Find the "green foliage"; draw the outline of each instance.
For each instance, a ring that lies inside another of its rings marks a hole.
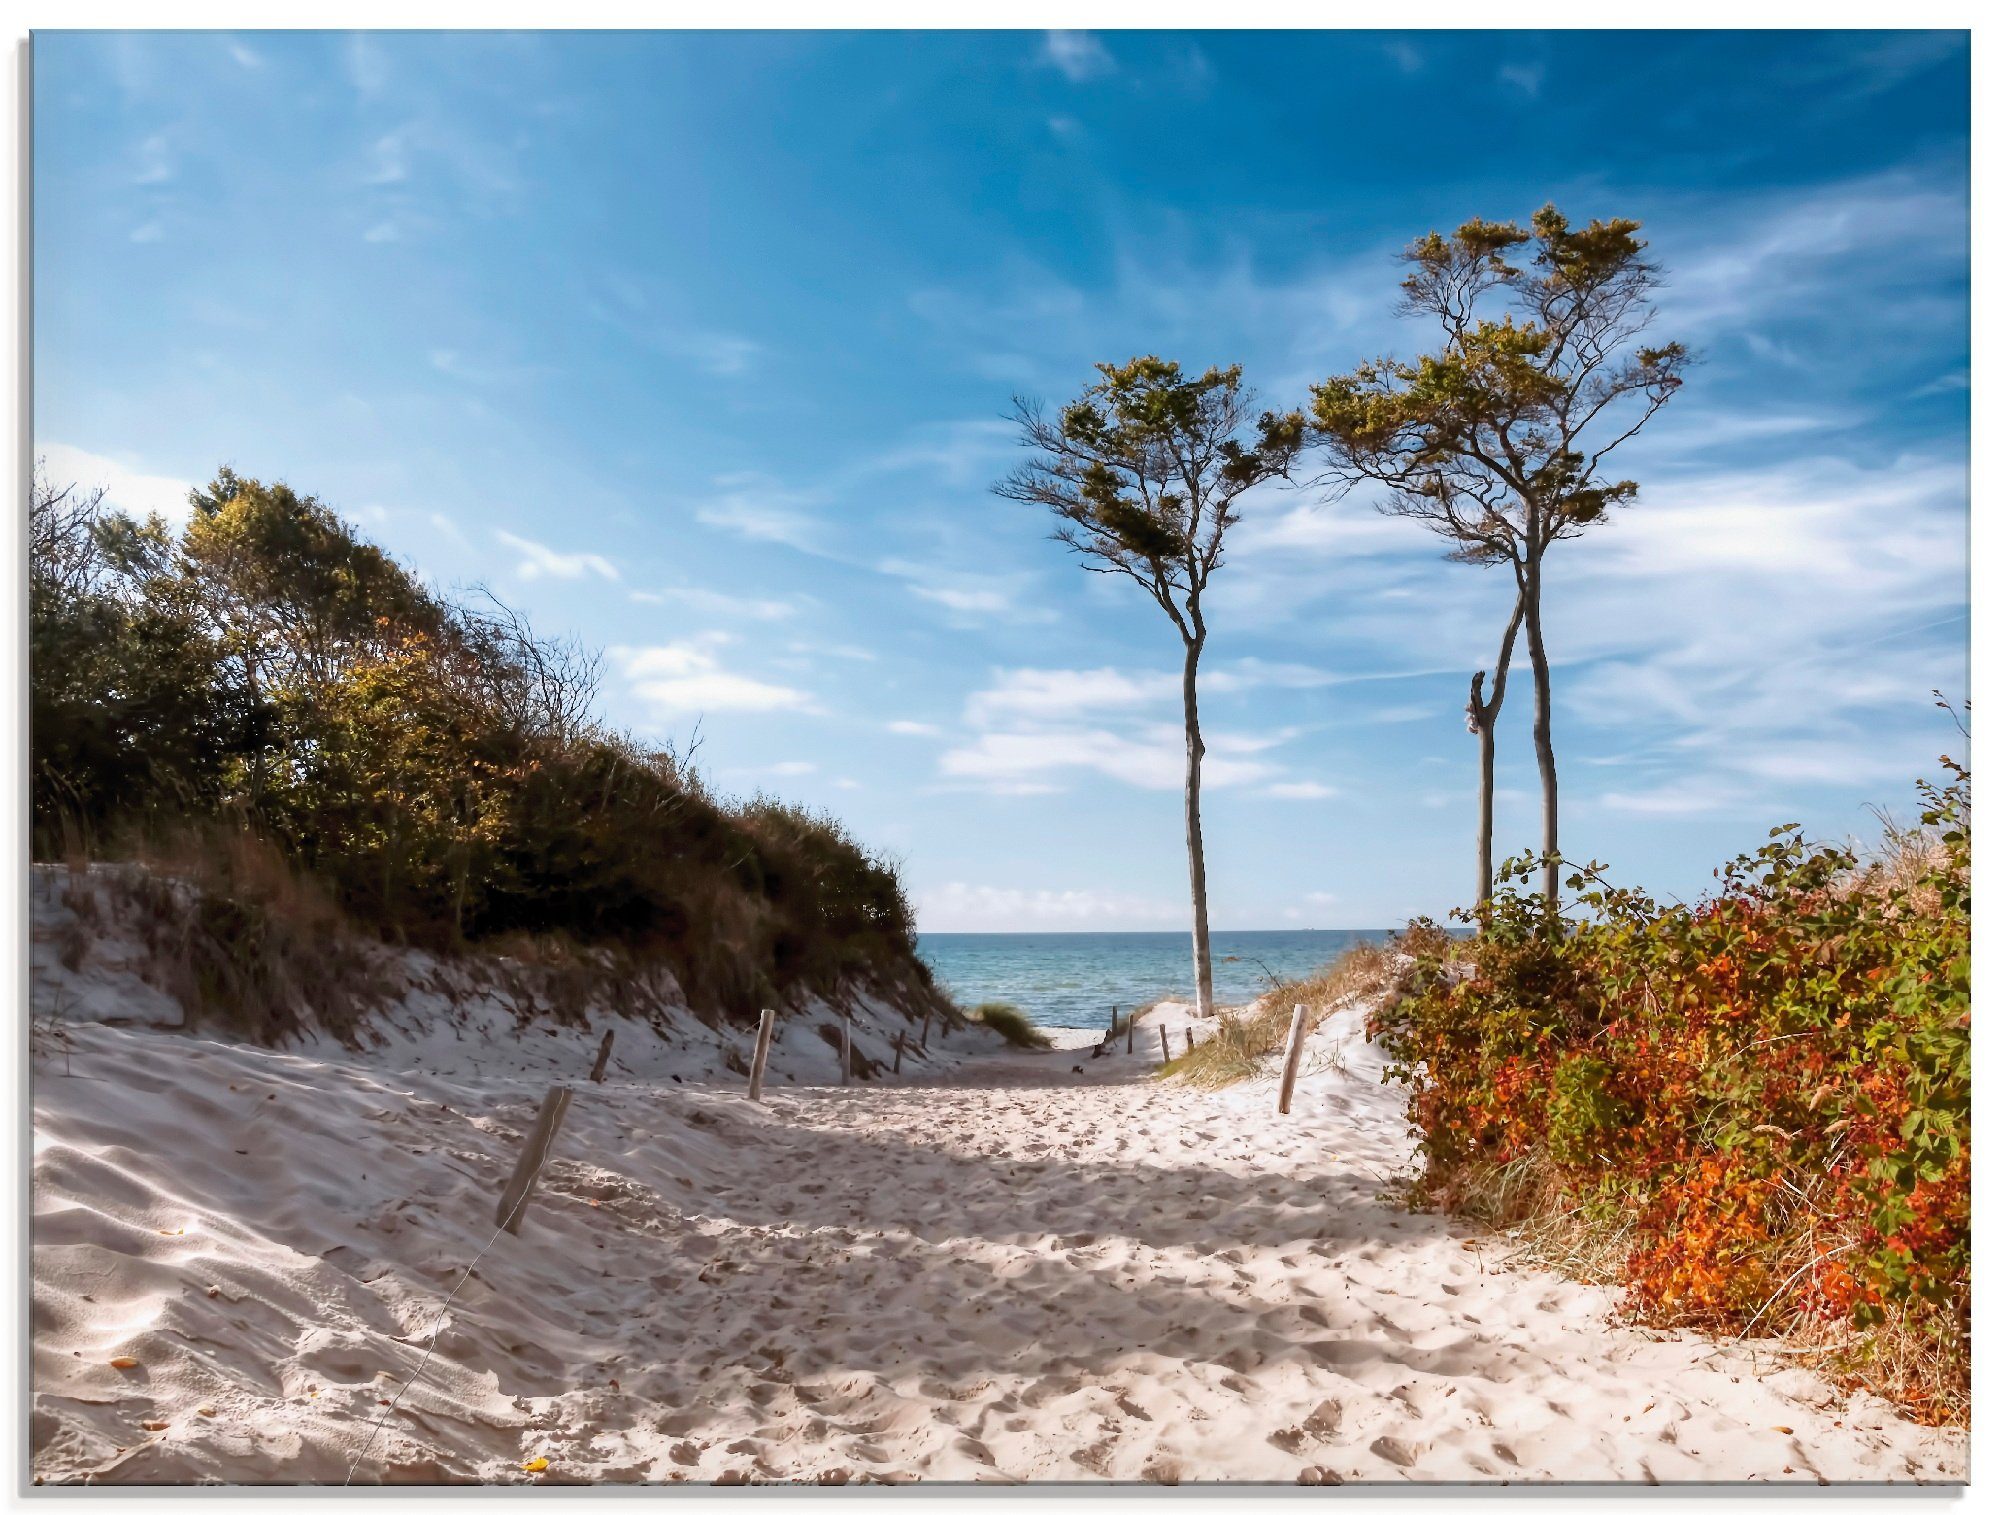
[[[1691,354],[1678,342],[1642,345],[1657,277],[1632,220],[1595,221],[1576,229],[1551,205],[1534,214],[1528,227],[1473,219],[1448,236],[1431,231],[1407,250],[1403,311],[1435,320],[1443,346],[1412,361],[1373,360],[1313,387],[1310,414],[1311,435],[1328,449],[1338,476],[1387,486],[1390,511],[1417,518],[1454,543],[1452,557],[1478,563],[1531,561],[1552,541],[1575,534],[1637,495],[1634,481],[1600,477],[1599,464],[1679,389]],[[1532,246],[1524,263],[1510,256]]]
[[[1767,845],[1724,866],[1714,898],[1668,907],[1606,881],[1598,864],[1574,871],[1575,920],[1517,886],[1538,860],[1513,860],[1469,944],[1429,938],[1408,995],[1377,1019],[1422,1145],[1425,1192],[1451,1206],[1503,1191],[1529,1195],[1546,1208],[1583,1213],[1619,1241],[1633,1309],[1654,1321],[1776,1330],[1808,1320],[1899,1326],[1951,1344],[1961,1371],[1970,1311],[1970,774],[1947,760],[1945,782],[1924,785],[1923,832],[1904,841],[1904,867],[1865,866],[1848,850],[1806,844],[1792,825],[1775,828]],[[1952,1414],[1955,1390],[1932,1381],[1884,1385],[1927,1414]],[[1505,1181],[1514,1171],[1552,1176],[1553,1185]]]
[[[441,600],[314,498],[227,472],[195,497],[185,530],[111,516],[53,489],[38,490],[31,628],[37,850],[49,857],[87,838],[109,847],[215,817],[267,837],[323,886],[342,912],[395,937],[434,946],[550,934],[666,958],[695,1006],[742,1015],[809,991],[826,995],[866,988],[913,1007],[944,1004],[915,952],[914,923],[893,866],[863,849],[832,820],[769,801],[719,803],[672,753],[644,753],[587,718],[595,663],[572,646],[539,640],[503,605],[469,608]]]
[[[1107,572],[1121,572],[1140,583],[1194,645],[1204,636],[1199,597],[1221,559],[1224,534],[1235,520],[1233,501],[1253,484],[1287,473],[1304,439],[1303,414],[1253,413],[1239,366],[1208,369],[1190,378],[1177,362],[1144,355],[1122,364],[1097,364],[1099,378],[1050,420],[1034,405],[1016,402],[1022,440],[1038,455],[995,488],[1004,496],[1048,508],[1058,517],[1057,538]]]

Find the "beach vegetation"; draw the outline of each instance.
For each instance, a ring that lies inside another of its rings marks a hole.
[[[975,1007],[971,1013],[972,1019],[998,1034],[1011,1046],[1028,1050],[1043,1050],[1052,1046],[1051,1040],[1019,1007],[1003,1002],[986,1002]]]
[[[1271,1072],[1270,1059],[1283,1053],[1295,1006],[1306,1007],[1308,1029],[1315,1029],[1337,1010],[1359,1008],[1387,992],[1399,972],[1399,959],[1382,943],[1358,942],[1319,972],[1294,980],[1280,981],[1251,1005],[1219,1012],[1210,1034],[1160,1070],[1202,1087],[1220,1087]]]
[[[1559,912],[1522,883],[1537,866],[1532,856],[1509,862],[1471,940],[1423,932],[1408,991],[1377,1012],[1374,1027],[1405,1085],[1423,1164],[1416,1191],[1423,1200],[1524,1230],[1544,1256],[1623,1289],[1630,1313],[1642,1322],[1788,1339],[1805,1360],[1890,1394],[1921,1419],[1952,1420],[1965,1412],[1970,1320],[1970,772],[1947,758],[1940,781],[1922,783],[1919,825],[1891,830],[1877,856],[1805,841],[1795,826],[1778,826],[1763,846],[1724,865],[1714,894],[1693,904],[1659,903],[1592,866],[1571,869],[1572,904]]]
[[[31,676],[33,845],[39,858],[147,858],[223,885],[248,917],[218,933],[190,928],[199,973],[224,1001],[256,995],[275,959],[241,972],[244,944],[274,940],[263,927],[281,893],[246,882],[242,859],[269,850],[265,880],[297,874],[283,900],[321,899],[343,919],[391,941],[446,951],[559,940],[667,964],[698,1011],[750,1019],[761,1007],[868,990],[911,1011],[951,1013],[916,953],[914,919],[894,862],[862,845],[831,818],[761,796],[743,802],[712,793],[685,753],[639,743],[595,720],[596,657],[576,642],[540,638],[522,616],[483,591],[458,601],[434,592],[313,496],[225,471],[193,497],[185,527],[108,512],[100,497],[37,480],[31,503]]]

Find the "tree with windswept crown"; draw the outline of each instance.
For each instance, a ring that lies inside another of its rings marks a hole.
[[[1433,231],[1409,247],[1400,313],[1436,321],[1443,345],[1413,362],[1375,360],[1313,387],[1310,428],[1331,459],[1333,477],[1347,487],[1373,482],[1387,489],[1383,510],[1419,520],[1452,543],[1453,560],[1511,568],[1534,681],[1533,735],[1543,791],[1543,894],[1555,898],[1558,854],[1557,777],[1551,732],[1550,677],[1543,625],[1544,559],[1552,543],[1578,535],[1636,497],[1638,484],[1605,473],[1606,459],[1645,425],[1680,387],[1691,355],[1679,342],[1647,343],[1659,270],[1645,258],[1637,220],[1612,219],[1574,228],[1552,204],[1535,213],[1526,229],[1512,222],[1469,221],[1448,237]],[[1473,693],[1474,731],[1497,716],[1509,635],[1491,701]],[[1490,860],[1490,784],[1482,840]]]
[[[1260,482],[1287,473],[1304,439],[1303,415],[1257,412],[1238,365],[1187,378],[1178,363],[1147,355],[1122,364],[1097,364],[1100,378],[1051,418],[1037,402],[1015,398],[1021,443],[1036,455],[994,487],[1000,496],[1045,507],[1059,518],[1054,536],[1082,557],[1087,571],[1123,575],[1135,581],[1171,619],[1183,642],[1182,698],[1186,747],[1185,817],[1193,916],[1193,958],[1199,1015],[1214,1013],[1200,797],[1202,746],[1197,696],[1197,667],[1208,636],[1202,596],[1223,558],[1225,534],[1239,519],[1233,507],[1244,492]]]

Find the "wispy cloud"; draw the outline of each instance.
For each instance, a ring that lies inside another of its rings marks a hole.
[[[763,474],[739,473],[717,478],[715,492],[694,511],[700,523],[757,542],[779,543],[803,551],[822,555],[826,553],[825,525],[815,508],[824,502],[821,495],[786,488]]]
[[[1046,64],[1055,68],[1073,83],[1083,83],[1116,70],[1116,61],[1101,41],[1088,31],[1053,30],[1045,33],[1042,57]]]
[[[673,586],[657,590],[634,590],[629,597],[635,603],[654,605],[673,605],[701,615],[765,622],[774,622],[789,619],[798,614],[800,607],[797,601],[762,596],[740,595],[698,586]]]
[[[1530,99],[1539,98],[1546,75],[1546,66],[1539,62],[1513,62],[1502,65],[1497,72],[1497,79],[1517,90]]]
[[[929,932],[1076,929],[1081,923],[1099,929],[1168,928],[1187,924],[1187,902],[1111,890],[1008,887],[952,881],[921,892],[915,902],[920,929]]]
[[[590,575],[614,581],[620,577],[617,569],[609,560],[598,554],[585,552],[567,553],[559,552],[543,544],[500,529],[495,534],[497,539],[522,555],[514,571],[519,579],[528,580],[544,577],[574,580]]]

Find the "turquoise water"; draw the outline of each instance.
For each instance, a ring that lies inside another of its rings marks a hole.
[[[1099,1029],[1109,1025],[1114,1011],[1171,999],[1193,1000],[1191,945],[1187,932],[1070,933],[923,933],[918,950],[957,1002],[968,1007],[990,999],[1011,1002],[1044,1026]],[[1293,931],[1218,931],[1211,934],[1214,988],[1218,1003],[1242,1003],[1255,997],[1276,977],[1296,979],[1330,963],[1355,942],[1385,940],[1390,930],[1297,930]]]

